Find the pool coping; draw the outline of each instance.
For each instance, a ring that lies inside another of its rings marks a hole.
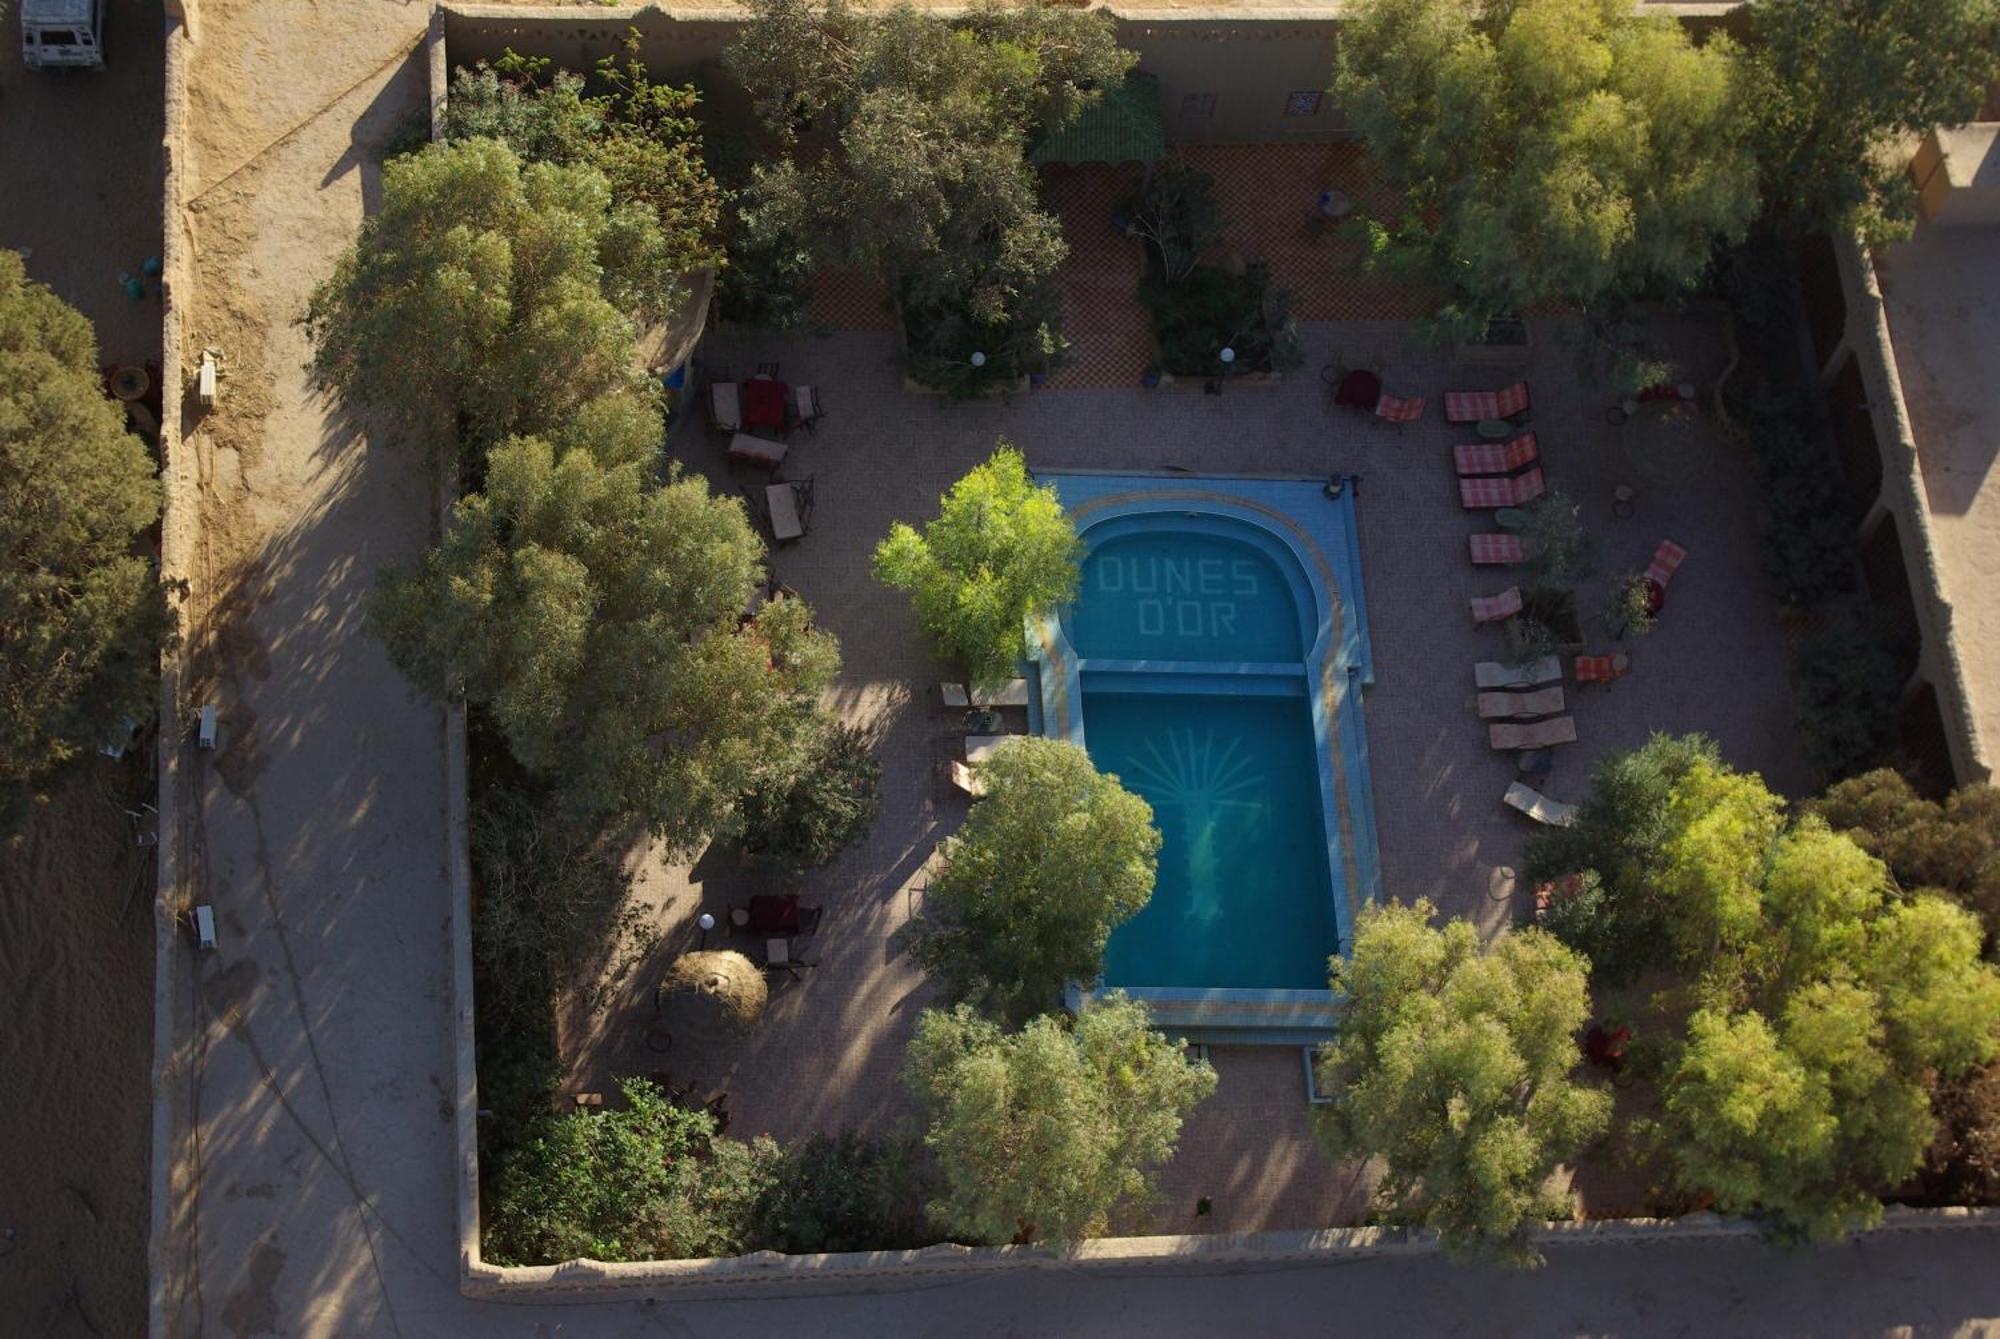
[[[1150,671],[1210,680],[1234,674],[1303,678],[1312,721],[1329,873],[1342,873],[1330,891],[1336,955],[1346,950],[1359,909],[1380,897],[1380,865],[1361,691],[1374,680],[1352,479],[1282,473],[1190,474],[1177,471],[1035,470],[1038,482],[1132,480],[1135,486],[1065,503],[1088,547],[1091,532],[1127,519],[1193,511],[1217,531],[1249,540],[1279,563],[1296,602],[1302,592],[1312,599],[1302,618],[1319,626],[1299,661],[1278,665],[1220,662],[1152,662],[1081,657],[1057,611],[1031,616],[1028,627],[1035,686],[1031,726],[1037,732],[1083,744],[1082,683],[1085,673]],[[1191,1039],[1294,1045],[1334,1035],[1335,992],[1307,989],[1073,985],[1066,994],[1072,1010],[1102,990],[1116,989],[1155,1008]],[[1331,535],[1264,499],[1226,491],[1230,483],[1307,486],[1340,511]],[[1328,537],[1338,540],[1338,560],[1326,550]],[[1171,1017],[1192,1012],[1200,1022]]]

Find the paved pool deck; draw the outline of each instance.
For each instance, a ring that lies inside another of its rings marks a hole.
[[[644,862],[639,895],[663,938],[658,950],[606,975],[600,996],[572,1007],[565,1022],[572,1088],[602,1088],[613,1073],[669,1069],[677,1080],[727,1087],[737,1133],[789,1137],[846,1126],[893,1130],[911,1114],[897,1077],[906,1039],[930,992],[897,948],[937,844],[963,819],[964,805],[933,779],[946,723],[930,707],[943,670],[928,652],[905,600],[872,581],[869,553],[893,520],[930,517],[940,494],[1006,436],[1040,469],[1360,474],[1357,514],[1377,679],[1365,698],[1384,890],[1397,899],[1424,897],[1494,933],[1518,918],[1527,895],[1515,882],[1525,829],[1499,798],[1513,776],[1512,757],[1492,753],[1474,710],[1473,663],[1498,653],[1498,633],[1472,626],[1466,600],[1510,583],[1468,565],[1465,536],[1489,525],[1460,511],[1448,448],[1464,437],[1439,416],[1442,390],[1500,386],[1512,373],[1459,368],[1403,321],[1305,324],[1306,367],[1276,385],[1225,390],[1050,390],[966,405],[901,391],[892,335],[864,332],[777,339],[724,331],[711,336],[706,357],[735,368],[777,359],[787,379],[819,386],[828,415],[816,433],[798,435],[784,475],[815,480],[813,531],[773,561],[842,642],[846,662],[831,704],[874,736],[884,770],[882,815],[865,841],[806,879],[798,891],[827,910],[803,981],[782,983],[761,1029],[728,1053],[648,1052],[648,985],[671,954],[693,943],[695,915],[769,886],[723,851],[680,869]],[[1545,789],[1558,799],[1580,799],[1591,759],[1664,730],[1709,732],[1729,759],[1789,793],[1805,789],[1775,604],[1762,579],[1749,465],[1695,417],[1606,426],[1607,396],[1581,386],[1573,329],[1541,321],[1529,376],[1547,479],[1579,502],[1604,551],[1600,577],[1582,601],[1591,617],[1612,575],[1644,566],[1659,539],[1671,536],[1690,551],[1657,632],[1633,644],[1634,673],[1612,688],[1569,693],[1581,741],[1562,749]],[[1157,1208],[1129,1227],[1184,1232],[1350,1223],[1364,1215],[1369,1186],[1356,1170],[1327,1163],[1312,1141],[1297,1050],[1218,1046],[1219,1092],[1191,1116]],[[1316,368],[1338,357],[1352,364],[1382,358],[1390,389],[1433,397],[1426,419],[1402,431],[1328,407]],[[672,453],[729,492],[763,477],[733,474],[698,420],[675,428]],[[1660,325],[1699,385],[1712,382],[1721,357],[1714,329],[1692,316]],[[1611,490],[1621,482],[1637,489],[1636,515],[1614,519]],[[1614,645],[1593,626],[1593,649]]]

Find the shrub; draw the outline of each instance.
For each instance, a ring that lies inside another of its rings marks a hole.
[[[737,1254],[744,1251],[755,1206],[768,1189],[779,1154],[768,1138],[748,1144],[716,1137],[709,1113],[677,1107],[649,1082],[625,1078],[619,1085],[626,1107],[546,1114],[498,1174],[494,1202],[487,1207],[487,1254],[502,1264],[551,1264],[581,1257],[606,1261],[688,1258]]]
[[[1133,234],[1143,239],[1151,249],[1149,264],[1167,286],[1179,284],[1193,272],[1203,255],[1222,240],[1221,214],[1213,199],[1213,177],[1177,161],[1157,166],[1141,190],[1125,207]]]
[[[1254,261],[1239,276],[1215,265],[1197,265],[1176,283],[1151,272],[1141,283],[1139,297],[1151,314],[1159,364],[1177,377],[1209,377],[1278,372],[1298,367],[1303,361],[1295,325],[1290,318],[1291,291],[1273,287],[1268,264]],[[1225,366],[1217,356],[1224,346],[1235,350],[1235,360]]]
[[[1983,782],[1956,790],[1941,804],[1919,795],[1902,776],[1885,768],[1853,777],[1832,787],[1814,807],[1830,825],[1847,833],[1865,849],[1884,860],[1903,889],[1934,888],[1950,892],[1982,916],[1989,940],[2000,938],[2000,790]]]
[[[879,810],[881,766],[871,752],[864,733],[824,717],[798,765],[776,769],[758,779],[745,794],[740,804],[744,851],[780,866],[802,869],[823,864],[866,832]]]
[[[1837,780],[1870,768],[1892,744],[1896,734],[1896,703],[1906,672],[1866,597],[1850,595],[1824,607],[1817,629],[1798,640],[1793,649],[1792,676],[1798,729],[1807,761],[1824,777]]]
[[[1652,607],[1651,586],[1643,573],[1631,572],[1622,575],[1613,582],[1604,617],[1618,635],[1630,634],[1644,636],[1653,630],[1656,620]]]
[[[754,1205],[746,1238],[751,1248],[797,1254],[914,1249],[939,1240],[924,1220],[923,1202],[932,1190],[911,1146],[898,1140],[867,1137],[848,1131],[835,1136],[814,1135],[784,1148],[770,1168],[770,1180]]]

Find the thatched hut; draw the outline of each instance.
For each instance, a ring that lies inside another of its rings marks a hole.
[[[768,1002],[768,987],[762,970],[741,953],[729,950],[704,950],[681,954],[669,966],[656,988],[655,1000],[665,1028],[679,1040],[697,1045],[726,1043],[741,1036],[762,1014]]]

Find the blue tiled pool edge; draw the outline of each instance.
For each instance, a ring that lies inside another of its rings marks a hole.
[[[1351,488],[1329,500],[1321,480],[1287,476],[1191,476],[1127,473],[1039,471],[1037,477],[1054,484],[1088,543],[1105,524],[1135,517],[1174,517],[1202,528],[1219,522],[1284,550],[1308,587],[1320,632],[1300,665],[1202,664],[1200,677],[1289,675],[1304,678],[1311,707],[1332,890],[1335,953],[1347,948],[1355,912],[1380,895],[1380,874],[1366,730],[1359,689],[1375,679]],[[1195,1041],[1307,1044],[1333,1035],[1336,998],[1330,990],[1239,989],[1125,986],[1125,993],[1149,1004],[1159,1025]],[[1036,618],[1030,628],[1035,690],[1031,697],[1031,729],[1083,743],[1083,675],[1172,672],[1182,667],[1078,658],[1057,615]],[[1072,1008],[1100,987],[1071,987]]]

